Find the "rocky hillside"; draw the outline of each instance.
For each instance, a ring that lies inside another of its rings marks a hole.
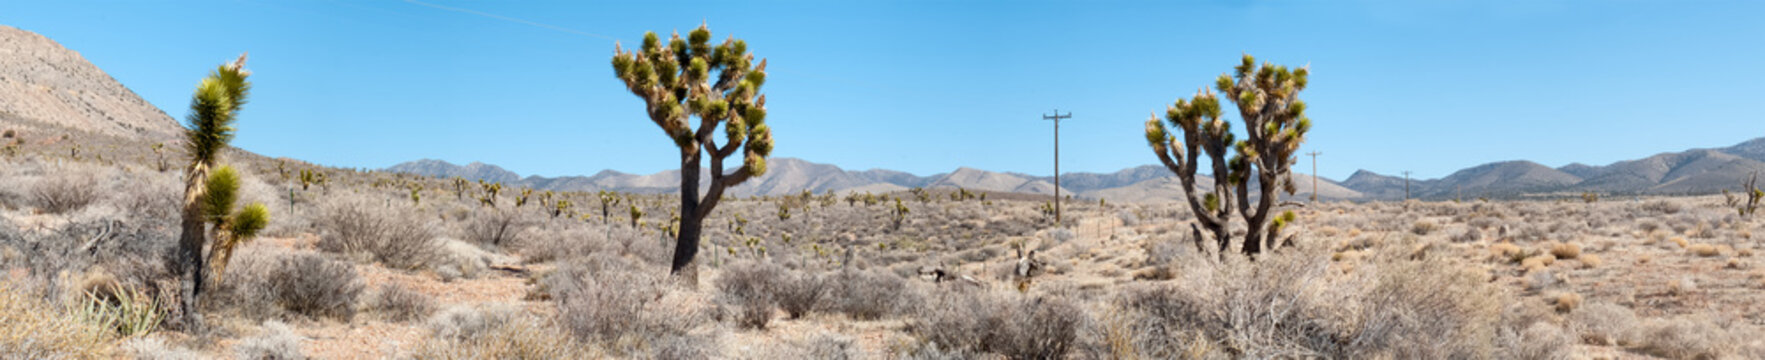
[[[32,122],[114,136],[162,139],[174,136],[180,128],[179,123],[89,62],[79,54],[39,34],[11,27],[0,25],[0,111],[9,121]]]

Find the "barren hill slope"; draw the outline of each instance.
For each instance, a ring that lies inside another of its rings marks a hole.
[[[80,55],[41,35],[0,24],[0,111],[22,119],[50,125],[115,136],[163,139],[175,136],[181,128],[177,121],[136,94]]]

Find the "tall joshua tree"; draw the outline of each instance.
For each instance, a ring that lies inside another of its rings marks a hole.
[[[712,34],[704,24],[682,38],[677,32],[665,43],[653,32],[646,33],[640,49],[630,53],[617,45],[612,64],[617,76],[631,92],[644,100],[648,116],[681,151],[680,224],[670,271],[693,283],[697,282],[695,257],[698,250],[702,222],[722,199],[725,189],[766,172],[766,159],[773,147],[770,129],[765,123],[765,96],[759,93],[765,79],[765,59],[755,64],[745,42],[732,37],[715,46],[710,43]],[[709,190],[701,197],[699,193],[702,159],[706,154],[711,158]],[[740,169],[724,172],[724,159],[741,152],[743,161]],[[723,131],[723,143],[719,145],[715,136],[719,126]],[[695,129],[688,121],[694,116],[700,120]]]
[[[221,151],[225,149],[234,136],[233,124],[249,93],[250,84],[246,79],[251,73],[243,68],[246,58],[243,54],[236,61],[222,65],[200,82],[194,94],[185,135],[191,160],[186,169],[186,184],[182,215],[180,241],[177,249],[175,269],[181,278],[181,308],[188,330],[202,329],[202,320],[197,303],[207,281],[208,262],[212,256],[217,271],[223,270],[234,246],[249,240],[269,221],[267,208],[262,204],[254,203],[236,211],[234,207],[239,181],[237,174],[230,166],[219,166]],[[210,248],[205,257],[204,248]]]
[[[1163,123],[1155,115],[1147,120],[1145,129],[1148,142],[1162,163],[1179,177],[1187,201],[1202,228],[1211,233],[1222,254],[1232,239],[1228,224],[1236,212],[1248,225],[1241,247],[1244,254],[1259,254],[1267,246],[1278,246],[1280,238],[1281,230],[1296,218],[1290,210],[1277,215],[1271,213],[1277,199],[1276,188],[1291,194],[1295,191],[1290,175],[1290,167],[1296,160],[1295,155],[1312,123],[1304,114],[1306,104],[1297,96],[1307,85],[1308,67],[1293,69],[1268,63],[1258,66],[1250,55],[1245,55],[1232,74],[1221,74],[1214,87],[1237,106],[1239,116],[1244,123],[1247,140],[1236,140],[1229,122],[1222,120],[1220,103],[1213,90],[1201,89],[1192,99],[1180,99],[1167,108]],[[1212,165],[1213,186],[1212,192],[1198,193],[1195,188],[1199,157],[1204,151]],[[1257,183],[1257,201],[1252,205],[1250,183],[1253,178]],[[1171,134],[1165,122],[1181,132],[1180,136]]]

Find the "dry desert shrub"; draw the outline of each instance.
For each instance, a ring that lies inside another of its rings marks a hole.
[[[1239,358],[1290,357],[1358,358],[1435,358],[1488,357],[1493,353],[1499,293],[1479,272],[1436,259],[1409,260],[1388,250],[1347,274],[1329,270],[1327,257],[1296,251],[1268,254],[1254,262],[1231,256],[1217,263],[1201,262],[1187,266],[1173,283],[1127,287],[1116,301],[1130,324],[1131,349],[1123,351],[1145,358],[1181,358],[1210,354]]]
[[[1433,221],[1421,220],[1422,221],[1417,221],[1411,226],[1410,231],[1416,235],[1427,235],[1438,230],[1440,227],[1439,223]]]
[[[603,358],[607,356],[579,343],[554,323],[523,314],[509,305],[491,305],[479,307],[455,306],[438,313],[426,323],[434,335],[419,344],[412,353],[405,356],[411,359],[576,359]]]
[[[777,291],[776,296],[779,307],[786,312],[790,318],[797,319],[822,306],[823,300],[829,292],[826,277],[807,270],[800,270],[796,271],[787,271],[780,280]]]
[[[455,305],[438,312],[424,322],[424,326],[429,329],[433,337],[453,341],[467,341],[481,337],[495,328],[501,327],[521,315],[519,309],[515,305],[499,303],[489,303],[476,306],[464,305]]]
[[[835,360],[844,360],[859,359],[862,355],[856,342],[851,338],[837,334],[824,332],[813,336],[806,346],[806,357],[814,359]]]
[[[103,173],[80,166],[69,166],[58,169],[50,170],[48,175],[39,178],[31,188],[29,195],[34,205],[45,212],[53,214],[62,214],[83,208],[99,200],[100,192],[98,180]]]
[[[1637,324],[1637,319],[1633,311],[1628,308],[1605,302],[1596,302],[1587,305],[1571,314],[1569,318],[1569,323],[1574,332],[1579,334],[1584,342],[1596,345],[1617,345],[1622,341],[1634,338],[1633,332]]]
[[[392,321],[399,322],[410,321],[427,317],[434,312],[436,307],[435,300],[430,296],[412,289],[408,286],[400,283],[392,283],[381,287],[371,296],[369,301],[370,307]]]
[[[97,359],[110,357],[113,351],[113,331],[84,320],[74,313],[62,310],[31,295],[11,281],[0,281],[0,357],[23,359],[53,359],[66,358]]]
[[[721,273],[714,283],[717,293],[718,304],[733,309],[735,320],[740,327],[765,330],[778,306],[777,296],[787,270],[775,263],[738,260],[723,268]]]
[[[885,316],[899,314],[908,309],[908,305],[914,301],[915,295],[909,291],[905,279],[890,272],[879,270],[863,271],[849,268],[835,273],[829,281],[829,293],[827,301],[833,310],[858,320],[875,320]]]
[[[279,265],[267,275],[264,280],[275,300],[282,308],[293,313],[314,317],[332,317],[344,320],[350,320],[355,313],[355,305],[364,287],[357,274],[354,266],[346,262],[332,260],[318,254],[308,253],[297,253],[279,258]]]
[[[1570,358],[1573,341],[1572,337],[1561,328],[1546,322],[1535,322],[1521,331],[1517,332],[1504,329],[1500,337],[1503,351],[1499,358],[1508,359],[1533,360],[1566,360]]]
[[[1449,238],[1453,242],[1457,242],[1461,243],[1466,242],[1474,242],[1482,239],[1482,235],[1476,226],[1470,226],[1464,231],[1453,235]]]
[[[440,252],[430,220],[407,208],[390,208],[386,205],[376,204],[357,197],[337,199],[325,205],[315,222],[321,230],[321,237],[317,247],[325,251],[355,256],[363,256],[370,260],[380,262],[390,267],[405,269],[417,269],[435,260]]]
[[[952,288],[934,295],[912,318],[908,329],[922,341],[945,349],[979,353],[994,353],[1015,359],[1048,359],[1062,358],[1078,344],[1078,330],[1088,319],[1088,315],[1071,299],[1058,295],[1032,296],[1009,292]]]
[[[258,335],[242,339],[237,343],[233,347],[237,359],[248,360],[294,360],[307,359],[302,352],[300,344],[301,337],[297,334],[287,325],[278,321],[268,321],[263,324],[263,329]]]
[[[687,355],[704,353],[715,346],[715,339],[704,338],[703,334],[688,334],[691,330],[710,321],[710,313],[700,300],[691,298],[691,294],[672,290],[664,273],[629,259],[609,254],[595,254],[567,262],[541,280],[558,307],[558,323],[576,339],[584,343],[596,344],[618,353],[639,354],[670,352]]]
[[[1765,347],[1755,341],[1763,335],[1757,327],[1728,319],[1720,319],[1703,316],[1681,317],[1648,320],[1638,328],[1633,349],[1642,353],[1670,359],[1712,359],[1743,358],[1765,354]]]
[[[518,209],[506,209],[492,208],[479,211],[465,224],[463,231],[463,238],[480,245],[494,248],[517,242],[524,229],[528,227],[528,222],[521,218]]]
[[[136,337],[124,341],[119,345],[121,352],[137,360],[202,360],[211,358],[209,356],[188,348],[167,343],[164,339],[156,337]]]

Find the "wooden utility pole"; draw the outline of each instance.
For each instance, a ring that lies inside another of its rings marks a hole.
[[[1061,218],[1060,203],[1061,198],[1060,193],[1059,177],[1060,175],[1058,164],[1059,154],[1058,137],[1059,129],[1058,125],[1060,120],[1071,118],[1071,112],[1063,115],[1056,108],[1053,115],[1044,115],[1043,120],[1052,120],[1054,125],[1054,180],[1055,192],[1054,207],[1056,219],[1056,227],[1062,226]]]
[[[1405,178],[1405,196],[1404,200],[1407,200],[1411,198],[1410,191],[1410,177],[1411,171],[1401,171]]]
[[[1316,161],[1317,156],[1322,154],[1321,152],[1313,151],[1305,154],[1312,158],[1312,167],[1313,187],[1311,193],[1311,202],[1315,204],[1318,198],[1318,177]]]

